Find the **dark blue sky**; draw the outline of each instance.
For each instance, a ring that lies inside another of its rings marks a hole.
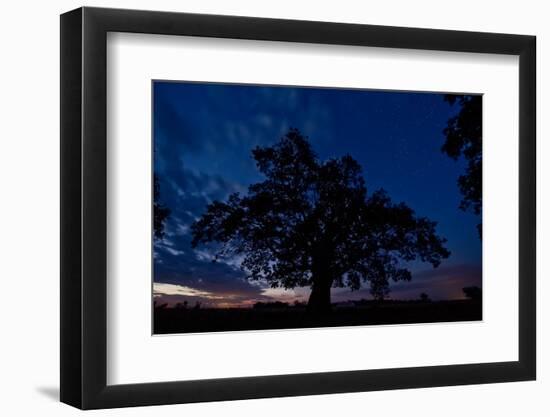
[[[437,232],[447,239],[451,257],[434,270],[427,264],[412,264],[413,278],[411,282],[392,286],[393,298],[416,298],[423,290],[434,299],[462,297],[461,288],[465,285],[481,285],[481,244],[476,231],[477,217],[458,209],[461,198],[457,186],[457,178],[465,169],[464,161],[452,161],[440,151],[445,139],[442,132],[447,120],[459,110],[444,102],[442,94],[340,89],[282,87],[155,81],[153,85],[153,103],[155,160],[154,168],[161,185],[161,200],[173,211],[166,225],[166,240],[155,243],[154,291],[168,301],[197,300],[213,305],[240,305],[273,298],[290,301],[307,296],[307,289],[284,293],[245,282],[237,259],[224,263],[212,264],[207,248],[191,249],[189,227],[212,200],[223,200],[233,191],[245,193],[248,185],[261,180],[250,151],[256,146],[274,144],[291,127],[297,128],[308,137],[320,160],[349,153],[362,165],[368,191],[384,188],[395,202],[404,201],[420,215],[438,222]],[[352,293],[348,290],[333,290],[333,300],[368,297],[367,289]]]

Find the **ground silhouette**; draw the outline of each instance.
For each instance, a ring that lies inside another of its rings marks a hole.
[[[155,305],[153,330],[155,334],[163,334],[252,330],[283,329],[368,325],[473,321],[482,320],[482,299],[448,300],[435,301],[418,299],[414,300],[360,300],[334,304],[329,314],[312,314],[303,303],[289,304],[281,302],[258,303],[251,308],[169,308],[162,304]]]

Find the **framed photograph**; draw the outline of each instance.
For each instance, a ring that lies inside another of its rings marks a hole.
[[[535,37],[529,36],[289,20],[93,8],[82,8],[61,15],[61,401],[85,409],[534,380],[536,375],[535,218]]]

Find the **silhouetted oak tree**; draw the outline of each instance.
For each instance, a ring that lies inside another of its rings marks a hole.
[[[459,113],[448,120],[444,133],[447,138],[441,150],[456,161],[462,154],[467,162],[466,172],[458,178],[458,185],[463,198],[460,205],[461,210],[471,210],[477,215],[481,215],[482,205],[482,99],[480,95],[475,96],[455,95],[445,95],[444,100],[453,105],[457,102],[461,106]],[[481,239],[482,226],[480,222],[477,227]]]
[[[231,194],[226,202],[215,201],[208,206],[205,214],[192,225],[193,247],[201,243],[218,242],[216,257],[242,256],[242,267],[252,280],[265,280],[274,288],[312,287],[307,309],[325,312],[331,308],[330,293],[331,287],[348,287],[355,291],[368,281],[373,296],[379,300],[389,293],[389,280],[411,280],[411,272],[401,262],[419,259],[437,267],[442,259],[450,255],[444,246],[445,240],[435,234],[436,223],[425,218],[416,217],[412,209],[403,203],[394,204],[382,189],[368,196],[360,165],[349,155],[324,161],[319,160],[305,137],[293,128],[274,146],[253,149],[252,153],[259,171],[265,176],[265,180],[249,186],[247,195]]]

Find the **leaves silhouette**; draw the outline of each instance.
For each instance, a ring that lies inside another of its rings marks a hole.
[[[157,175],[155,174],[153,178],[153,235],[155,239],[159,240],[163,239],[165,234],[164,229],[165,223],[171,212],[170,209],[160,202],[160,185],[159,180]]]
[[[463,211],[470,210],[477,215],[481,215],[482,205],[482,96],[445,95],[444,100],[453,105],[458,102],[460,109],[459,113],[448,120],[444,133],[446,141],[442,147],[443,152],[456,161],[461,155],[467,160],[466,172],[458,178],[458,187],[463,197],[460,206]],[[477,226],[480,239],[482,235],[482,226],[480,222]]]

